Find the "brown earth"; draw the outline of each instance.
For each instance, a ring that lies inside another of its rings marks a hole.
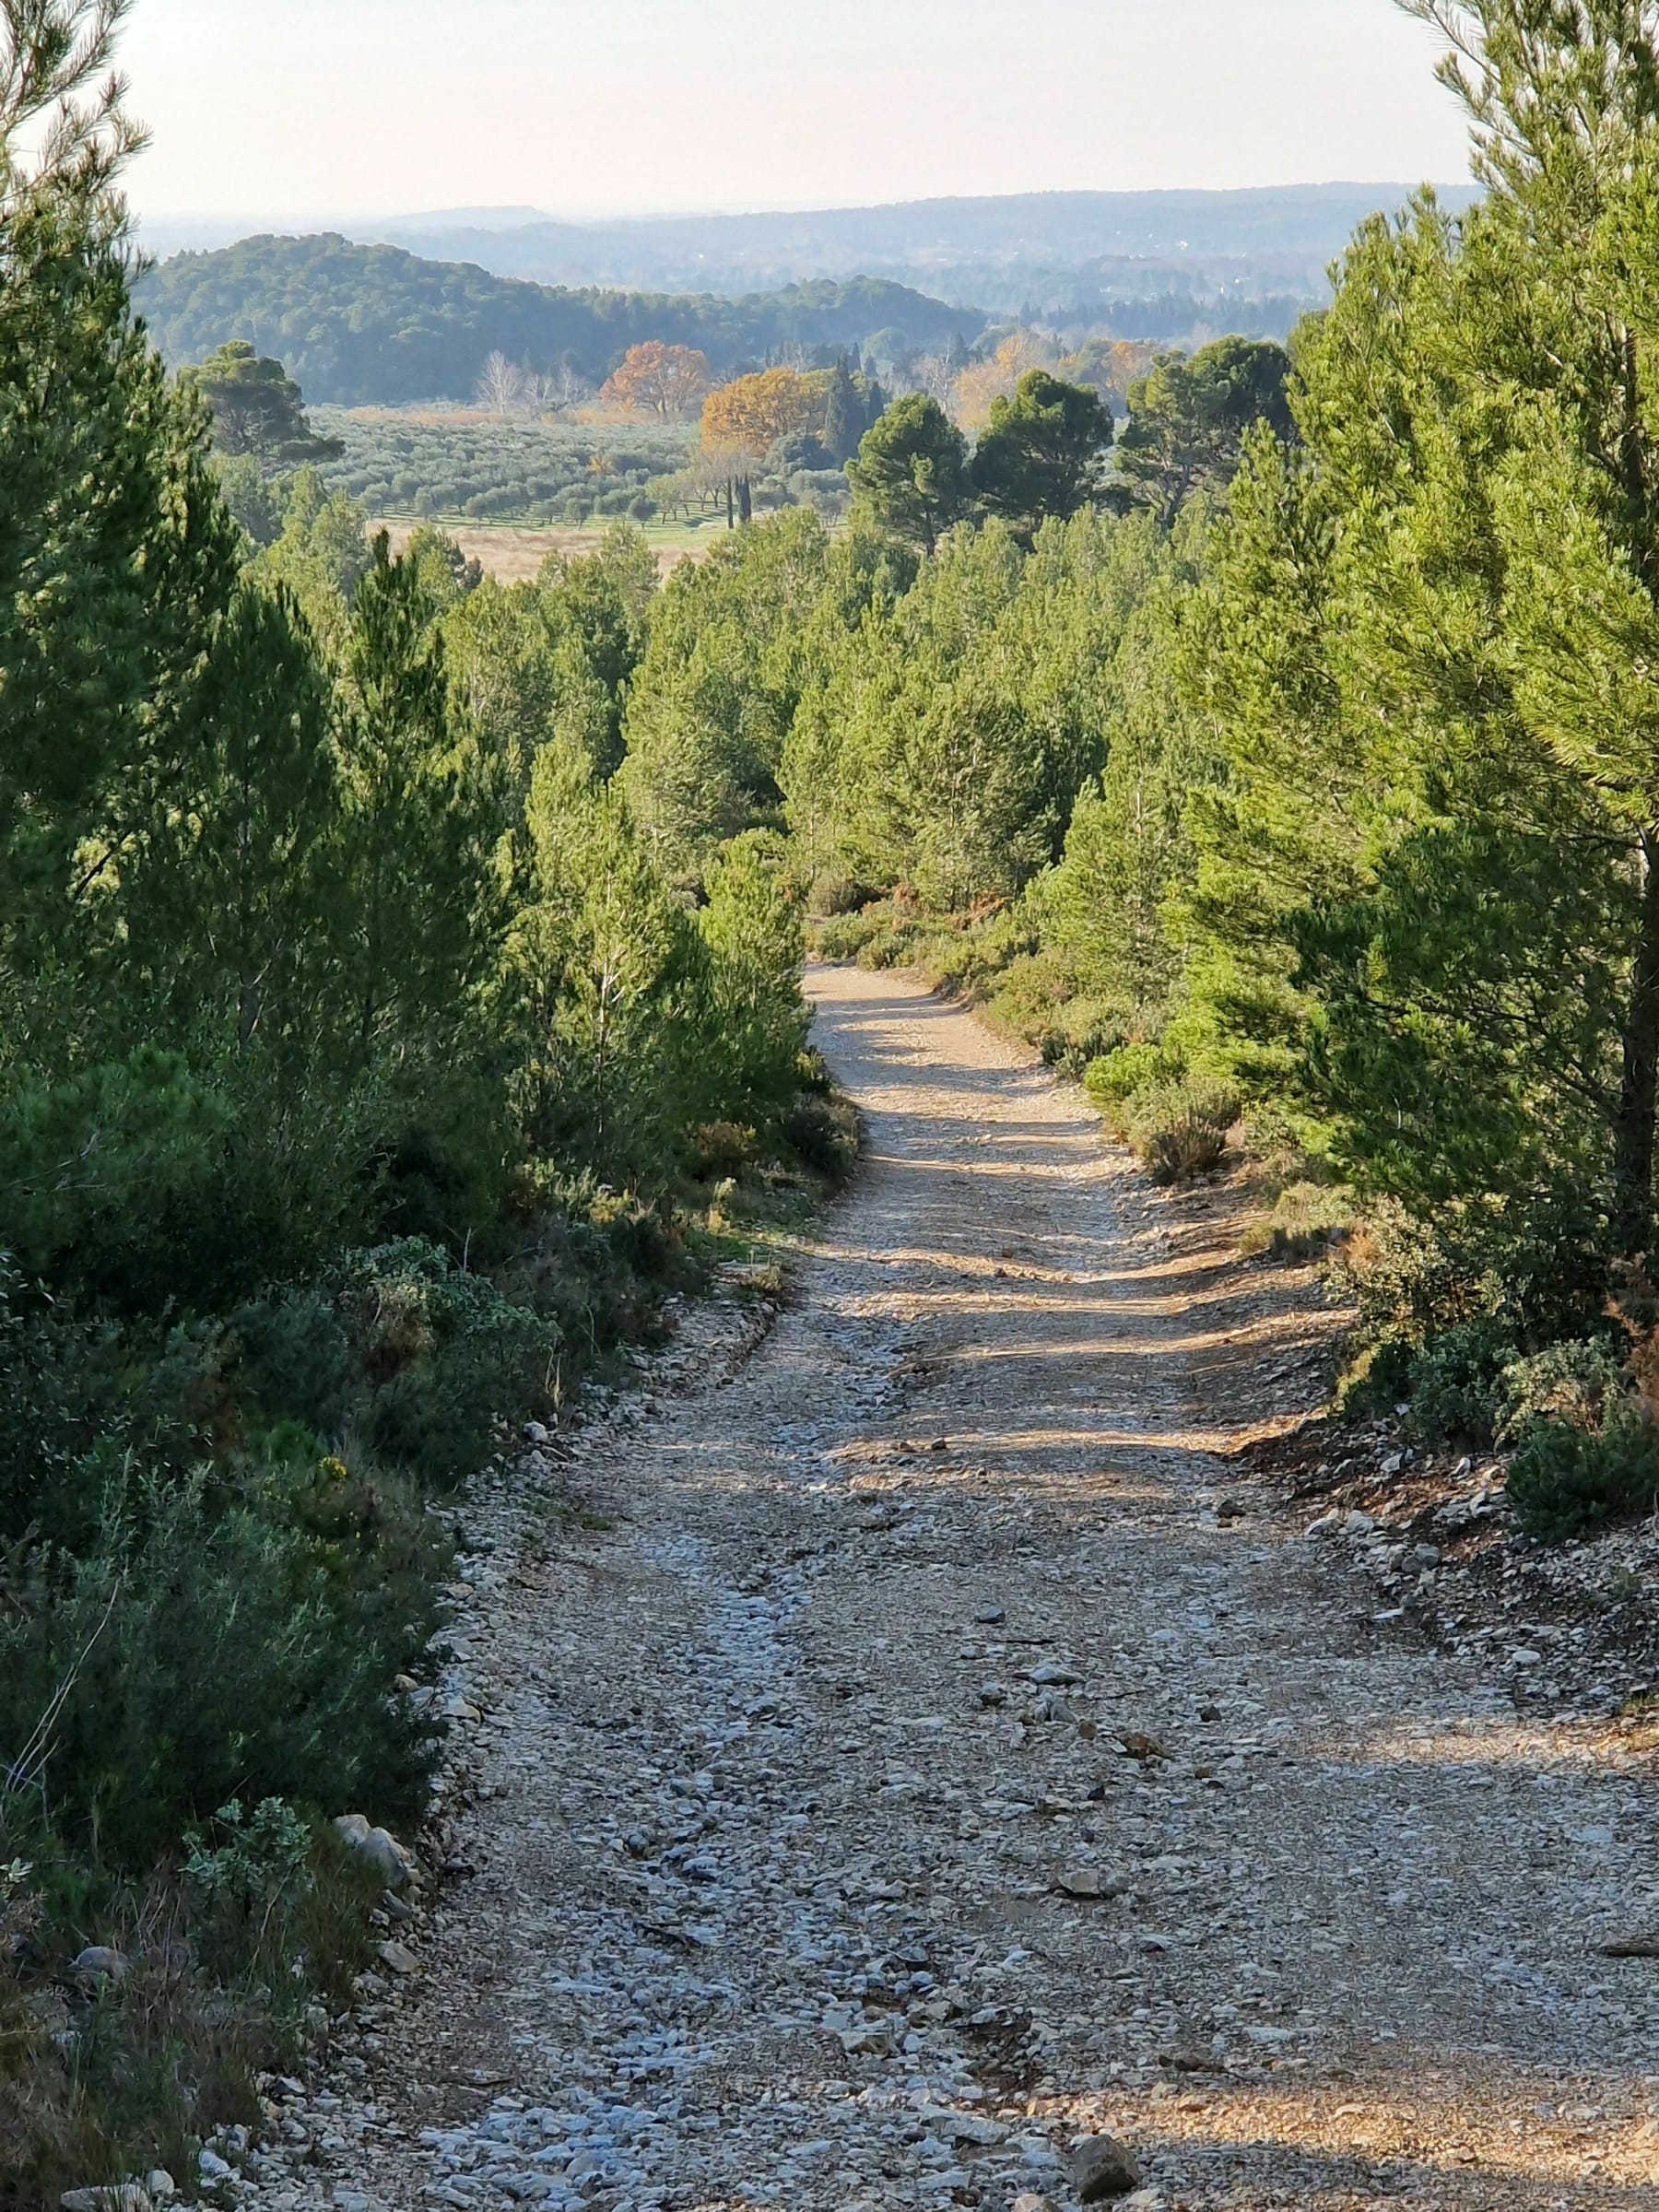
[[[811,1245],[776,1324],[739,1302],[692,1313],[636,1410],[588,1424],[561,1483],[611,1526],[582,1534],[536,1498],[546,1464],[480,1497],[452,1680],[467,1744],[451,1809],[452,1870],[396,2003],[376,1977],[327,2094],[288,2103],[289,2160],[254,2160],[256,2203],[357,2208],[547,2204],[559,2212],[798,2212],[1077,2201],[1063,2164],[1076,2137],[1106,2128],[1131,2146],[1146,2175],[1135,2210],[1634,2212],[1659,2183],[1659,1962],[1599,1956],[1602,1941],[1659,1926],[1653,1767],[1646,1751],[1604,1722],[1527,1710],[1478,1659],[1446,1656],[1278,1513],[1274,1494],[1219,1456],[1314,1403],[1335,1321],[1306,1274],[1241,1263],[1226,1192],[1183,1199],[1150,1192],[1077,1095],[912,981],[833,969],[814,975],[821,1049],[867,1119],[865,1164]]]

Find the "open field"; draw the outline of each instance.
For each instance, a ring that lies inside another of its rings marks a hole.
[[[534,580],[549,553],[573,556],[595,551],[603,541],[606,525],[532,527],[505,524],[468,524],[441,520],[434,524],[459,545],[466,557],[479,560],[486,573],[505,583]],[[681,560],[703,558],[724,533],[724,523],[711,521],[700,525],[655,524],[637,525],[655,551],[659,571],[665,577]],[[387,529],[394,552],[400,551],[421,524],[408,518],[380,517],[371,527]]]

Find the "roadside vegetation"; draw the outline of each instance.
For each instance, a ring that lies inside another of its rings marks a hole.
[[[163,2164],[194,2181],[196,2143],[257,2116],[256,2072],[289,2064],[380,1936],[370,1920],[402,1865],[376,1832],[418,1823],[443,1733],[431,1686],[459,1488],[530,1419],[553,1420],[578,1380],[653,1335],[663,1300],[845,1168],[847,1130],[805,1044],[801,902],[778,838],[746,830],[712,853],[688,898],[611,777],[657,591],[653,559],[627,533],[506,593],[429,533],[398,559],[316,471],[335,457],[285,373],[246,347],[176,381],[132,317],[119,172],[137,136],[100,84],[123,7],[55,0],[0,17],[0,2203],[33,2206]]]
[[[605,355],[606,425],[517,422],[511,377],[472,475],[388,444],[372,484],[350,418],[308,417],[295,370],[243,338],[172,376],[134,315],[119,174],[136,135],[100,81],[123,4],[1,1],[0,404],[0,2201],[137,2172],[251,2115],[257,2069],[288,2060],[371,1943],[385,1876],[362,1834],[418,1820],[441,1736],[429,1688],[460,1485],[653,1324],[664,1296],[848,1167],[849,1130],[805,1043],[804,924],[837,957],[920,963],[1078,1077],[1155,1175],[1189,1179],[1246,1147],[1276,1193],[1275,1248],[1338,1244],[1364,1316],[1354,1402],[1408,1405],[1423,1434],[1504,1443],[1525,1524],[1554,1538],[1659,1500],[1659,1300],[1650,1266],[1659,1044],[1659,767],[1646,671],[1659,653],[1655,82],[1611,0],[1537,18],[1526,0],[1421,10],[1460,41],[1488,197],[1455,220],[1428,198],[1356,236],[1329,309],[1280,347],[1239,339],[1135,364],[999,358],[952,365],[945,397],[851,353],[713,375],[656,337]],[[571,497],[556,450],[597,483],[603,542],[503,587],[428,525],[394,559],[364,500]],[[730,524],[665,583],[630,515],[641,497]]]
[[[926,393],[898,400],[850,464],[853,523],[832,539],[806,516],[782,517],[669,588],[631,697],[623,788],[682,875],[743,825],[783,828],[832,954],[920,962],[1073,1068],[1159,1174],[1194,1172],[1241,1141],[1269,1164],[1281,1250],[1340,1239],[1365,1319],[1352,1402],[1410,1406],[1421,1432],[1514,1448],[1516,1511],[1552,1537],[1659,1498],[1651,1250],[1659,1017],[1659,787],[1642,687],[1655,641],[1652,255],[1653,90],[1647,30],[1594,4],[1553,16],[1546,37],[1520,0],[1443,9],[1422,6],[1456,43],[1488,196],[1455,220],[1429,198],[1362,228],[1338,272],[1333,305],[1277,350],[1232,341],[1157,366],[1134,387],[1108,476],[1062,379],[1033,370],[990,412],[977,446]]]

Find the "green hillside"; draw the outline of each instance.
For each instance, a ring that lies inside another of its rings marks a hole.
[[[718,370],[759,363],[787,348],[846,348],[883,331],[898,332],[908,347],[944,351],[958,335],[971,340],[984,327],[982,315],[944,305],[901,285],[868,279],[819,280],[739,299],[568,289],[501,278],[465,264],[425,261],[395,246],[355,244],[333,234],[296,238],[257,237],[216,253],[181,254],[148,274],[137,288],[136,301],[160,350],[175,364],[197,362],[229,338],[245,338],[283,361],[314,402],[358,406],[470,396],[484,359],[494,350],[540,370],[566,361],[586,377],[601,381],[629,346],[652,339],[697,347]]]

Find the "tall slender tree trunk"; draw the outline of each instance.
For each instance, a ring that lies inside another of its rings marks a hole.
[[[1614,1235],[1618,1252],[1630,1256],[1647,1250],[1652,1232],[1656,1104],[1659,1100],[1659,826],[1652,826],[1641,833],[1637,862],[1641,871],[1640,920],[1623,1038],[1623,1066],[1614,1158]]]

